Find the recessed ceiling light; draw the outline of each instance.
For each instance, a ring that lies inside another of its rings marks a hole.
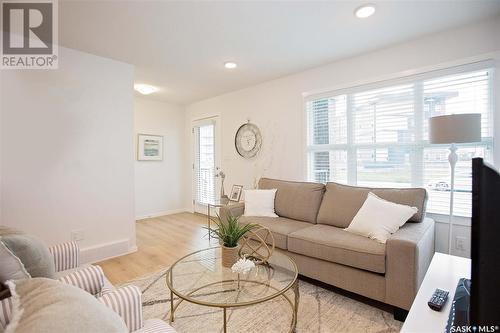
[[[228,69],[235,69],[237,66],[238,65],[234,62],[225,62],[224,65],[225,68]]]
[[[148,95],[158,91],[160,89],[156,87],[151,85],[145,84],[134,84],[134,89],[140,93],[144,95]]]
[[[375,13],[376,7],[375,9],[375,5],[371,4],[366,4],[357,8],[354,12],[355,16],[359,18],[366,18],[371,16]]]

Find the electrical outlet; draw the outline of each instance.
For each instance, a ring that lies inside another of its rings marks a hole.
[[[71,240],[74,241],[80,241],[84,240],[84,231],[82,230],[75,230],[71,232]]]
[[[465,251],[466,244],[466,238],[464,237],[457,236],[455,239],[455,246],[456,250],[463,251]]]

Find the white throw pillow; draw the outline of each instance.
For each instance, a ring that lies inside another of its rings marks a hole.
[[[270,189],[266,190],[244,190],[244,199],[245,203],[244,216],[251,216],[274,217],[279,217],[275,214],[274,203],[275,197],[277,189]]]
[[[409,220],[419,209],[405,205],[398,204],[382,199],[370,192],[366,200],[350,224],[345,230],[349,232],[371,238],[381,243],[386,243],[387,239]]]

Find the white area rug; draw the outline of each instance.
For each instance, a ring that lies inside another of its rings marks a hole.
[[[300,287],[300,301],[296,332],[315,332],[319,333],[336,332],[397,332],[401,329],[402,323],[393,319],[393,314],[304,281],[299,281]],[[282,297],[260,304],[228,311],[228,332],[242,333],[247,332],[288,332],[292,314],[290,306]],[[223,314],[222,309],[200,306],[186,302],[182,302],[176,311],[173,325],[179,333],[204,332],[222,332]],[[168,321],[170,312],[170,293],[165,281],[166,268],[154,274],[128,283],[138,286],[143,292],[144,319],[159,318]],[[289,291],[289,296],[293,297],[293,292]]]

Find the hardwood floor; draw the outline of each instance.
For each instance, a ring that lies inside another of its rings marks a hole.
[[[169,266],[181,257],[197,250],[205,248],[210,245],[206,236],[207,232],[203,227],[206,226],[206,216],[197,214],[187,213],[175,214],[142,220],[137,222],[136,229],[138,252],[104,261],[98,263],[103,269],[109,280],[114,284],[120,284],[131,280],[157,271],[164,267]],[[217,241],[212,240],[211,245],[215,246]]]

